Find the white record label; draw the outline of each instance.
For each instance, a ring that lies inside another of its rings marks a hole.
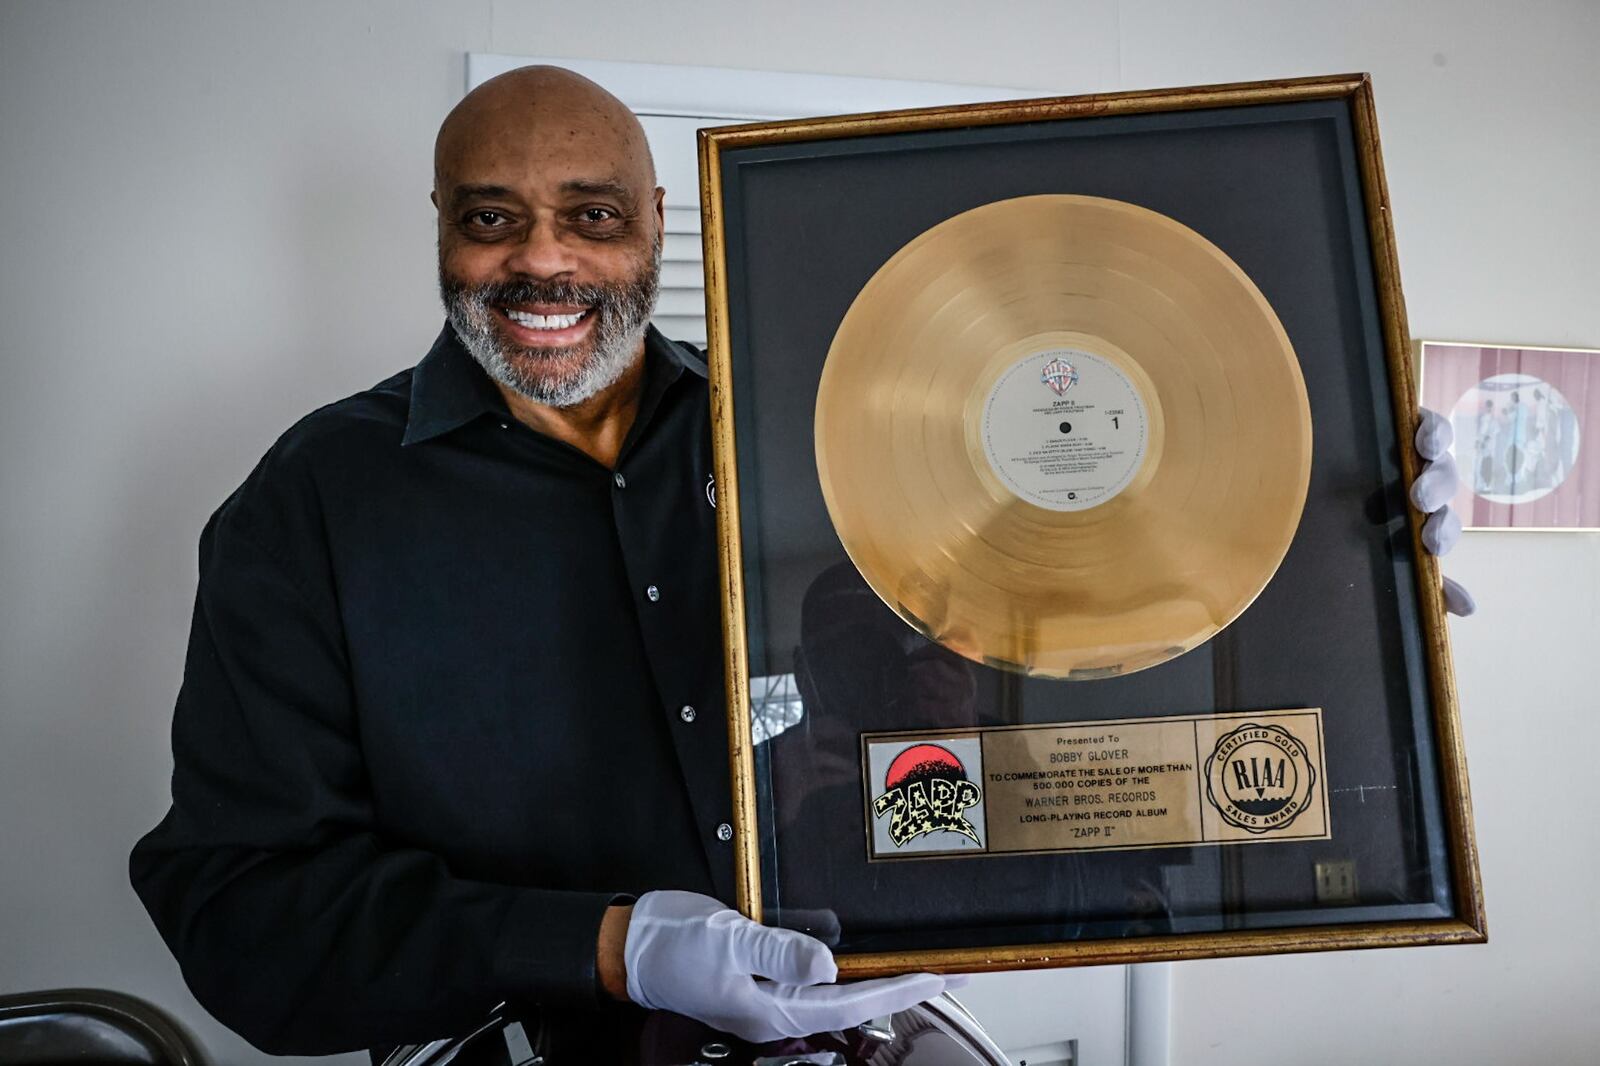
[[[982,413],[981,432],[986,459],[1001,482],[1021,499],[1057,513],[1086,510],[1109,501],[1129,485],[1141,467],[1148,449],[1148,412],[1130,377],[1105,358],[1076,349],[1050,349],[1028,356],[1002,372],[991,389]]]

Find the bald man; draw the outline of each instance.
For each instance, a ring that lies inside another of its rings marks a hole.
[[[751,924],[724,906],[733,886],[706,371],[699,354],[648,326],[657,290],[664,204],[643,132],[628,108],[593,83],[558,68],[525,67],[469,93],[442,123],[434,155],[440,285],[448,321],[422,362],[360,393],[317,410],[288,430],[211,518],[201,536],[199,584],[185,672],[174,715],[172,809],[132,852],[130,877],[201,1004],[263,1051],[320,1054],[425,1041],[475,1028],[499,1002],[565,1016],[618,1000],[677,1012],[758,1041],[846,1027],[938,994],[945,981],[928,974],[840,986],[827,947],[803,934]]]

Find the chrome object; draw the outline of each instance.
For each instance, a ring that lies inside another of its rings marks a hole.
[[[638,1039],[628,1057],[616,1061],[636,1066],[945,1066],[959,1063],[980,1066],[1010,1066],[1009,1061],[968,1012],[947,993],[889,1018],[876,1019],[856,1029],[761,1045],[750,1045],[685,1018],[663,1012],[640,1014]],[[600,1038],[592,1026],[573,1026],[572,1034],[525,1019],[526,1037],[519,1046],[533,1049],[532,1060],[510,1054],[505,1032],[516,1023],[501,1004],[486,1022],[465,1035],[397,1048],[384,1059],[380,1066],[480,1066],[487,1063],[515,1066],[587,1066],[596,1061],[595,1047]]]

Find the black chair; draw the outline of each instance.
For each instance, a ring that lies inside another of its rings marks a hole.
[[[57,989],[0,996],[0,1064],[19,1066],[205,1066],[205,1060],[194,1042],[160,1009],[135,997],[105,990],[85,989]]]

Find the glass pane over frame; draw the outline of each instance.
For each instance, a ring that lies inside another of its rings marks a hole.
[[[1324,100],[868,136],[727,149],[721,155],[730,352],[763,911],[769,921],[836,936],[840,954],[1004,946],[1183,933],[1440,919],[1456,914],[1395,422],[1349,103]],[[1310,400],[1315,438],[1309,500],[1288,556],[1263,593],[1239,619],[1201,647],[1140,673],[1085,681],[1036,680],[974,663],[915,633],[868,588],[836,538],[818,484],[811,429],[818,382],[833,334],[860,288],[889,257],[927,228],[980,204],[1040,193],[1077,193],[1127,201],[1179,220],[1218,246],[1251,277],[1277,313],[1299,357]],[[1270,711],[1320,708],[1329,831],[1323,839],[1109,849],[1090,839],[1081,850],[1034,854],[944,854],[897,862],[870,861],[864,734],[910,730],[944,731]]]

